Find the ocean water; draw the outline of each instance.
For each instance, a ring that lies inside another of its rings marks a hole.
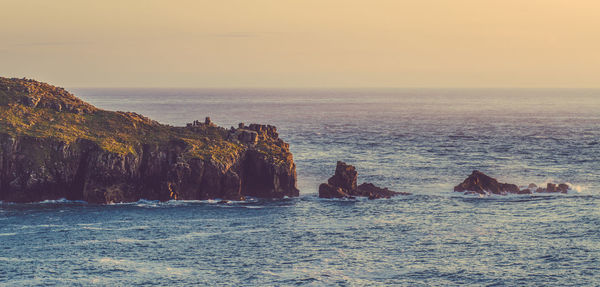
[[[101,206],[83,202],[53,201],[30,204],[0,203],[0,285],[16,286],[49,285],[117,286],[126,285],[182,286],[199,285],[248,286],[328,285],[337,286],[389,285],[406,286],[600,286],[600,90],[416,90],[302,90],[114,89],[79,89],[72,92],[95,105],[110,110],[135,111],[167,124],[180,125],[209,116],[215,123],[226,127],[255,122],[277,125],[281,137],[289,142],[296,161],[301,197],[281,200],[253,200],[224,204],[208,201],[141,202]],[[332,175],[338,159],[357,166],[360,182],[367,181],[414,195],[382,200],[329,200],[317,198],[317,185]],[[573,188],[571,193],[499,196],[464,196],[451,190],[476,168],[502,181],[526,185],[530,183],[569,182]]]

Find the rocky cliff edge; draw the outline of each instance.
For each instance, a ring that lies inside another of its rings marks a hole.
[[[107,111],[95,107],[83,101],[61,88],[32,80],[0,77],[0,201],[30,202],[62,198],[98,203],[130,202],[144,199],[165,201],[173,199],[198,200],[219,198],[230,200],[241,200],[248,196],[267,198],[279,198],[297,196],[295,165],[287,143],[280,139],[274,126],[254,124],[247,126],[240,124],[237,128],[225,129],[214,125],[208,118],[202,122],[196,120],[184,127],[175,127],[162,124],[135,113]]]

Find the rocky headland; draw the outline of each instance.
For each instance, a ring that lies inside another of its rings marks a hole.
[[[389,198],[398,195],[410,195],[410,193],[393,191],[386,188],[381,188],[376,186],[371,183],[362,183],[361,185],[357,185],[357,180],[358,174],[354,166],[338,161],[336,167],[335,174],[330,178],[329,178],[327,183],[322,183],[319,187],[319,198],[344,198],[367,197],[370,199]]]
[[[184,127],[164,125],[133,112],[118,112],[102,110],[83,101],[61,88],[32,80],[0,77],[0,201],[31,202],[53,199],[83,200],[92,203],[132,202],[142,199],[167,201],[173,199],[198,200],[219,198],[229,200],[241,200],[248,196],[267,198],[278,198],[298,196],[295,165],[287,143],[280,139],[274,126],[254,124],[227,129],[214,125],[209,119],[193,122]]]
[[[525,188],[521,189],[515,184],[505,183],[501,183],[497,180],[479,171],[475,170],[460,184],[454,187],[454,192],[462,192],[466,194],[479,194],[483,195],[492,194],[500,195],[515,194],[549,193],[568,193],[570,186],[564,183],[559,184],[551,183],[547,183],[545,188],[539,187],[535,184],[531,183]]]

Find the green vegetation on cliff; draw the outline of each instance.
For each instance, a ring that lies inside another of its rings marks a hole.
[[[286,144],[276,137],[259,134],[255,143],[250,143],[239,140],[235,131],[217,127],[210,123],[204,123],[186,127],[175,127],[162,124],[132,112],[116,112],[99,109],[79,99],[61,88],[32,80],[0,77],[0,134],[6,134],[10,136],[28,136],[38,138],[54,138],[69,144],[81,138],[90,140],[106,151],[119,154],[136,154],[144,144],[166,145],[173,141],[181,142],[185,150],[184,157],[211,160],[218,162],[226,162],[243,150],[244,145],[252,145],[255,149],[276,161],[291,157]]]

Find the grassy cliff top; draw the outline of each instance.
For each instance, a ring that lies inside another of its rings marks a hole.
[[[271,156],[275,159],[283,159],[291,156],[285,143],[279,139],[265,134],[259,135],[256,143],[246,143],[239,140],[234,131],[208,124],[199,124],[192,127],[175,127],[161,124],[136,113],[108,111],[94,107],[61,88],[32,80],[0,77],[0,133],[16,136],[28,136],[42,138],[54,138],[69,143],[82,139],[90,140],[98,144],[102,149],[119,154],[137,153],[143,144],[166,145],[174,141],[185,143],[185,156],[224,162],[249,145],[263,153]]]

